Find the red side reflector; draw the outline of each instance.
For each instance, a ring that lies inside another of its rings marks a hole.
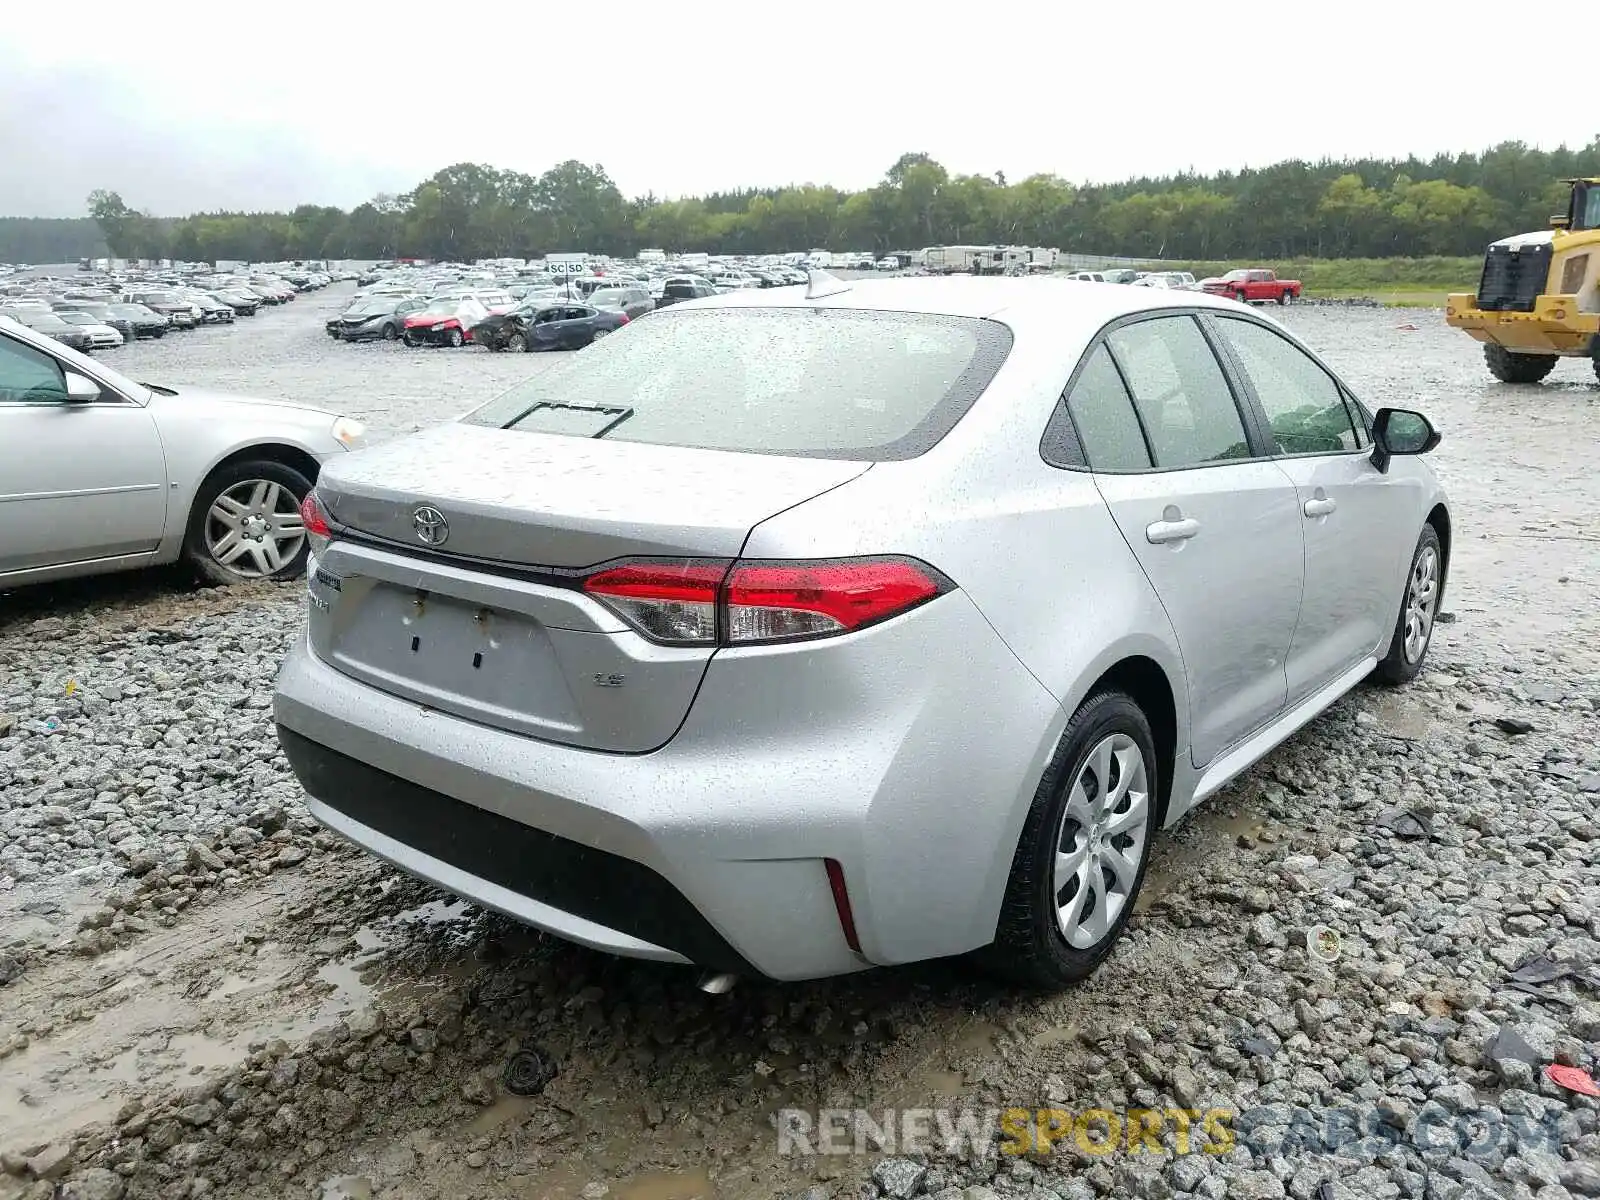
[[[827,874],[841,928],[847,944],[851,950],[860,953],[861,949],[859,940],[842,868],[839,862],[831,858],[824,860]]]

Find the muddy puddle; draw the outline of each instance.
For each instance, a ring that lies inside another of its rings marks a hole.
[[[263,897],[222,902],[205,914],[203,930],[181,926],[85,965],[72,960],[0,995],[0,1046],[20,1034],[28,1045],[4,1059],[0,1071],[0,1146],[34,1145],[66,1130],[112,1119],[129,1098],[190,1084],[242,1062],[253,1048],[278,1037],[292,1043],[375,1001],[404,1003],[459,984],[476,963],[460,949],[476,936],[484,916],[463,902],[437,898],[306,945],[291,922],[262,921]],[[55,1003],[31,1004],[28,1000],[52,992]],[[283,937],[264,937],[263,926]],[[291,897],[277,896],[279,910]]]

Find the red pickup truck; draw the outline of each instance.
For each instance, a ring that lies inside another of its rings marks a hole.
[[[1274,301],[1280,304],[1286,304],[1302,295],[1303,287],[1301,281],[1279,279],[1273,270],[1255,268],[1230,271],[1223,276],[1201,280],[1201,290],[1211,294],[1231,297],[1242,302],[1259,302]]]

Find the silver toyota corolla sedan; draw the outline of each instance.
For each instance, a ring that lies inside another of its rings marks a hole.
[[[449,425],[327,464],[304,516],[313,541],[309,627],[283,665],[275,705],[281,740],[321,822],[416,876],[565,938],[616,953],[791,980],[969,952],[1033,984],[1063,985],[1093,970],[1130,918],[1155,836],[1370,675],[1399,684],[1421,669],[1450,561],[1451,519],[1425,454],[1439,437],[1419,413],[1368,409],[1297,339],[1246,306],[1197,294],[1030,279],[836,281],[819,275],[809,287],[737,292],[662,310]]]
[[[323,463],[359,444],[364,434],[359,422],[320,410],[204,391],[140,383],[0,315],[0,588],[186,560],[212,583],[291,578],[303,568],[309,550],[299,510]]]

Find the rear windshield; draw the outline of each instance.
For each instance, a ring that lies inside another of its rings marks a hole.
[[[1010,330],[996,322],[970,318],[846,309],[723,308],[660,313],[632,325],[518,386],[462,419],[472,424],[666,445],[808,457],[881,461],[914,457],[937,443],[961,418],[997,371],[1012,346]]]

